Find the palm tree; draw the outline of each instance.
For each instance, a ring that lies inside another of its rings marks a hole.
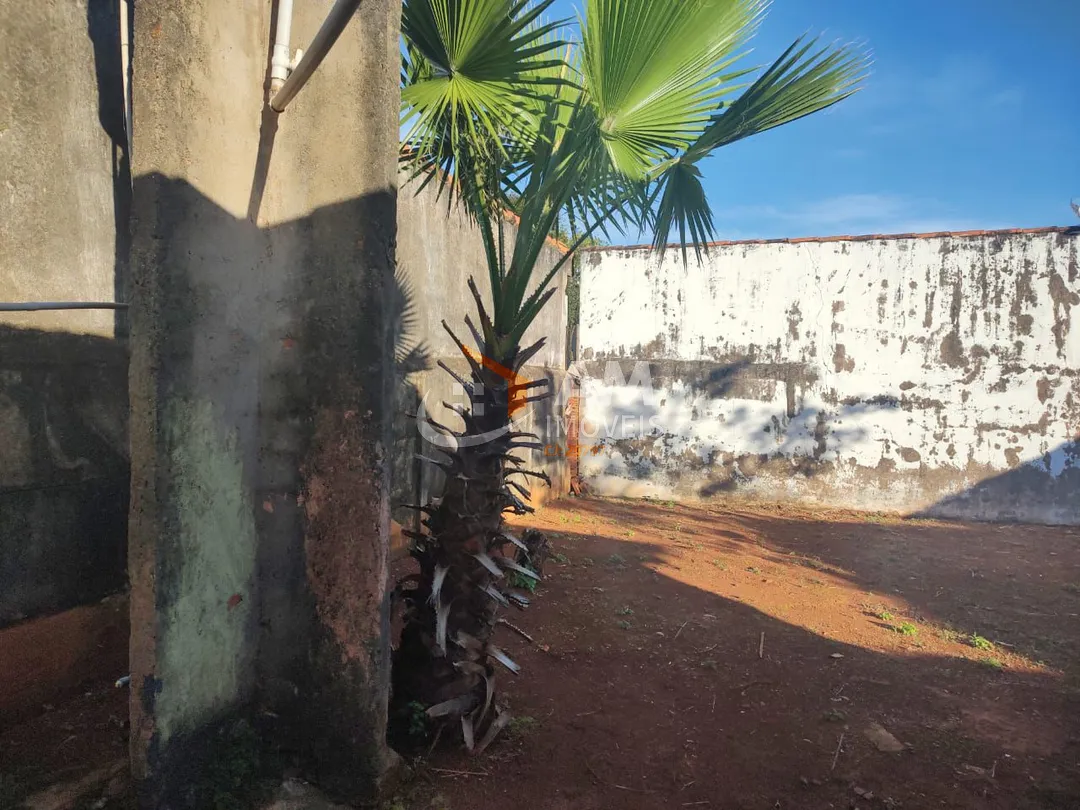
[[[676,230],[685,261],[688,244],[698,252],[713,235],[713,220],[701,181],[700,162],[721,147],[829,107],[858,90],[868,62],[859,50],[799,39],[762,72],[742,66],[748,41],[764,17],[768,0],[588,0],[578,21],[543,22],[552,0],[404,0],[402,93],[405,127],[403,158],[416,175],[468,209],[478,225],[487,257],[485,290],[469,279],[477,319],[464,319],[477,349],[470,348],[443,322],[471,368],[468,379],[443,366],[469,394],[472,408],[454,408],[462,424],[453,429],[419,413],[427,428],[448,437],[445,458],[433,459],[447,474],[442,498],[421,508],[425,531],[414,534],[412,551],[420,571],[399,585],[406,619],[394,660],[394,704],[399,714],[420,710],[442,727],[459,720],[466,746],[482,750],[509,719],[494,700],[496,663],[516,674],[518,666],[491,642],[499,606],[527,604],[527,597],[504,586],[508,579],[539,576],[524,563],[529,544],[506,530],[503,514],[528,512],[528,479],[546,481],[545,475],[525,469],[515,450],[538,447],[538,437],[515,430],[510,416],[521,406],[550,395],[541,381],[517,385],[515,376],[545,341],[522,348],[521,337],[556,290],[550,285],[574,251],[598,232],[631,227],[653,231],[653,246],[662,250]],[[569,252],[539,279],[534,272],[545,239],[561,222],[572,235]],[[512,246],[505,242],[502,211],[510,209],[520,218]]]

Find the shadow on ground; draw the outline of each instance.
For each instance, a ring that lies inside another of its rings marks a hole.
[[[772,514],[767,507],[723,512],[639,502],[584,500],[552,504],[529,522],[549,532],[556,554],[533,610],[510,618],[536,639],[533,646],[505,631],[500,637],[525,670],[520,679],[505,678],[501,687],[517,719],[505,739],[478,760],[449,751],[437,756],[414,800],[478,810],[514,805],[527,808],[933,808],[1075,808],[1080,800],[1078,697],[1074,653],[1080,627],[1060,614],[1069,604],[1080,609],[1080,596],[1055,586],[1063,569],[1075,570],[1080,552],[1070,532],[943,524],[860,523],[854,514]],[[883,752],[867,733],[876,722],[904,746],[900,752]],[[948,621],[996,640],[985,650],[944,626]],[[1031,660],[1033,649],[1045,650],[1043,666]]]
[[[1063,668],[1080,660],[1080,633],[1064,633],[1062,625],[1080,621],[1080,528],[957,522],[775,504],[676,507],[648,501],[612,499],[575,502],[578,513],[593,513],[631,525],[638,521],[656,522],[660,530],[674,532],[682,514],[690,517],[696,532],[709,538],[716,549],[736,552],[751,547],[778,563],[790,563],[830,573],[869,593],[906,601],[911,617],[965,637],[977,634],[1036,661]]]

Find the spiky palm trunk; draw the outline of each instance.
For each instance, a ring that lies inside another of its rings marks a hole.
[[[464,423],[458,431],[419,413],[429,427],[452,439],[456,447],[440,450],[446,459],[426,459],[443,469],[446,478],[442,497],[422,508],[424,531],[407,533],[413,540],[411,551],[421,570],[399,584],[406,607],[402,634],[394,660],[394,704],[399,717],[418,704],[440,728],[459,719],[466,747],[482,751],[509,719],[495,701],[496,663],[516,674],[518,666],[492,642],[499,606],[527,607],[528,597],[506,587],[508,576],[538,577],[532,557],[542,537],[517,538],[504,527],[504,513],[531,513],[529,489],[521,482],[532,476],[550,484],[545,474],[522,469],[523,462],[514,451],[543,448],[536,435],[512,431],[512,414],[523,405],[550,396],[550,392],[534,390],[548,381],[520,382],[519,370],[543,345],[543,340],[523,351],[494,331],[474,284],[470,281],[484,331],[477,330],[467,316],[465,320],[482,350],[482,356],[466,347],[443,322],[471,368],[469,380],[439,363],[468,392],[470,407],[447,405]]]

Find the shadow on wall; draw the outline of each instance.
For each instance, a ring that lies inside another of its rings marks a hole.
[[[87,0],[87,34],[92,44],[98,92],[98,115],[100,126],[111,142],[111,161],[113,180],[113,202],[115,229],[114,262],[114,301],[125,302],[130,301],[130,281],[127,262],[130,241],[128,225],[131,211],[132,181],[130,170],[120,35],[120,5],[114,0]],[[115,335],[119,340],[127,336],[128,324],[126,311],[117,309],[115,317]],[[134,1],[127,4],[128,30],[133,30]]]
[[[126,316],[117,309],[114,340],[55,331],[0,327],[0,443],[5,463],[0,475],[0,626],[94,601],[124,588],[128,481]],[[128,221],[132,189],[127,152],[118,6],[113,0],[86,0],[85,33],[92,50],[98,96],[69,114],[91,113],[90,105],[96,106],[97,119],[109,146],[79,142],[78,127],[67,146],[92,174],[103,160],[111,165],[114,228],[113,243],[92,245],[102,254],[112,251],[114,300],[127,301]],[[57,235],[71,223],[56,222]],[[83,269],[71,268],[73,284]],[[54,21],[63,26],[69,17]],[[107,157],[97,149],[109,148]]]
[[[587,419],[582,424],[582,437],[588,445],[595,438],[594,431],[600,429],[605,434],[625,429],[626,425],[639,425],[637,435],[615,437],[603,435],[584,452],[597,456],[605,447],[619,451],[627,465],[628,477],[639,480],[651,477],[676,436],[653,423],[660,415],[660,406],[654,402],[654,397],[647,397],[643,387],[641,395],[629,403],[613,402],[608,406],[604,424],[600,426]],[[683,373],[676,375],[680,382],[688,376],[691,390],[713,399],[724,399],[732,396],[741,375],[752,363],[747,358],[726,364],[706,363],[677,363]],[[618,378],[624,380],[624,361],[586,361],[583,366],[586,379],[603,379],[607,385],[614,367],[618,367]],[[669,381],[670,373],[663,363],[648,363],[647,385],[663,384]],[[627,384],[634,384],[634,375],[640,372],[641,361],[634,361],[634,370]],[[618,473],[616,465],[610,464],[600,471],[605,474]],[[681,470],[676,466],[671,473],[681,478]],[[647,424],[654,427],[647,434],[642,428]],[[688,365],[694,368],[687,375]]]
[[[395,552],[403,551],[406,543],[397,526],[419,531],[420,512],[403,507],[421,503],[421,463],[417,457],[424,447],[413,416],[417,412],[421,394],[414,376],[430,370],[432,366],[431,352],[425,341],[415,341],[419,314],[416,309],[414,292],[408,274],[400,266],[395,269],[395,281],[388,310],[393,330],[395,381],[392,421],[391,468],[391,515],[396,525],[392,529]]]
[[[132,734],[153,735],[147,751],[153,768],[178,780],[162,790],[182,789],[183,775],[200,766],[185,759],[199,744],[176,734],[179,728],[203,728],[259,697],[294,728],[305,760],[317,763],[313,776],[347,770],[355,729],[383,729],[389,672],[388,621],[384,590],[387,551],[381,523],[387,483],[382,455],[389,444],[393,381],[389,316],[406,296],[392,282],[396,202],[394,188],[320,208],[301,219],[263,228],[220,207],[188,183],[153,173],[135,180],[133,334],[131,369],[133,481],[130,539],[133,640],[132,673],[154,673],[155,681],[170,685],[133,716]],[[196,684],[181,675],[194,665],[216,677]],[[313,668],[340,671],[340,676],[311,678]],[[357,239],[357,222],[364,223],[364,239]]]
[[[728,423],[735,427],[743,424],[750,435],[759,435],[760,452],[754,453],[714,453],[709,460],[709,481],[700,488],[699,496],[706,497],[734,491],[764,474],[775,478],[800,477],[806,479],[834,473],[838,463],[825,457],[831,448],[842,453],[845,444],[860,442],[869,432],[857,422],[852,426],[845,426],[846,422],[857,420],[870,412],[899,408],[898,403],[885,401],[865,401],[835,408],[806,409],[790,420],[774,414],[770,425],[751,424],[747,409],[739,408]],[[791,432],[791,426],[797,420],[804,424],[806,432],[812,432],[814,447],[808,454],[804,449],[805,437]]]
[[[745,373],[752,365],[749,359],[745,358],[734,362],[721,365],[713,369],[706,375],[703,387],[705,393],[709,398],[718,399],[725,399],[731,396],[736,388],[741,374]]]
[[[772,486],[783,486],[784,482],[807,483],[823,477],[822,487],[833,486],[837,473],[855,475],[865,487],[883,489],[899,486],[895,462],[885,457],[875,466],[858,466],[844,460],[845,450],[867,439],[874,414],[888,415],[904,408],[901,402],[890,396],[879,396],[818,408],[799,409],[793,418],[777,411],[763,426],[761,409],[737,404],[718,425],[739,435],[741,453],[695,446],[685,425],[678,433],[662,426],[649,433],[602,441],[595,445],[595,456],[612,449],[613,458],[593,462],[591,474],[610,476],[602,490],[605,495],[630,495],[638,491],[633,482],[659,481],[684,495],[704,499],[747,490],[759,477]],[[906,473],[930,494],[952,491],[927,507],[910,513],[916,517],[1075,525],[1080,523],[1080,441],[1070,441],[1007,471],[979,480],[970,467],[930,469],[913,465]],[[748,364],[731,364],[704,374],[697,390],[707,392],[709,399],[744,398],[733,383]],[[615,423],[654,420],[662,413],[656,402],[641,398],[632,404],[612,405],[608,414]],[[769,497],[780,493],[759,487],[754,494]],[[917,454],[905,461],[920,461]]]
[[[912,517],[979,519],[984,514],[988,520],[1071,525],[1080,524],[1080,440],[1061,444],[1040,458],[1028,461],[998,475],[990,477],[947,497],[916,513]]]
[[[0,326],[0,439],[5,461],[0,477],[0,626],[92,602],[122,589],[125,582],[126,532],[129,480],[127,441],[127,354],[124,346],[108,338]]]
[[[658,480],[684,494],[703,499],[739,490],[762,476],[772,480],[809,479],[836,471],[836,452],[867,437],[865,422],[869,413],[901,409],[894,397],[872,397],[818,408],[802,406],[800,393],[814,380],[814,370],[798,363],[756,363],[746,357],[723,363],[707,361],[656,361],[648,363],[650,387],[643,387],[641,396],[612,403],[605,414],[604,437],[583,452],[596,457],[611,451],[610,460],[592,460],[590,475],[611,476],[603,492],[616,495],[611,486],[620,478],[630,481]],[[585,364],[594,380],[603,373],[609,386],[602,360]],[[737,451],[725,449],[724,433],[738,435]],[[667,400],[672,397],[683,397],[673,411]],[[626,425],[638,425],[637,430],[625,431]]]

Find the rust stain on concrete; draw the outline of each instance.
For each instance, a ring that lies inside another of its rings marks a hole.
[[[852,372],[855,368],[855,359],[847,356],[845,344],[836,344],[834,351],[833,360],[835,371],[839,373],[843,371]]]
[[[370,667],[366,642],[380,634],[381,599],[378,586],[386,561],[379,523],[375,517],[382,513],[382,487],[372,471],[377,467],[370,457],[375,448],[365,424],[371,415],[349,417],[341,408],[324,408],[317,414],[311,454],[304,468],[304,508],[307,519],[305,546],[308,584],[314,597],[319,620],[337,642],[343,666],[353,660]]]
[[[943,363],[952,368],[963,368],[967,366],[967,359],[965,355],[963,344],[959,336],[958,332],[954,329],[943,338],[940,347],[940,358]]]
[[[1080,295],[1068,288],[1065,281],[1059,273],[1052,271],[1049,280],[1049,293],[1053,303],[1054,324],[1052,330],[1059,356],[1064,357],[1065,342],[1071,326],[1071,308],[1080,304]]]

